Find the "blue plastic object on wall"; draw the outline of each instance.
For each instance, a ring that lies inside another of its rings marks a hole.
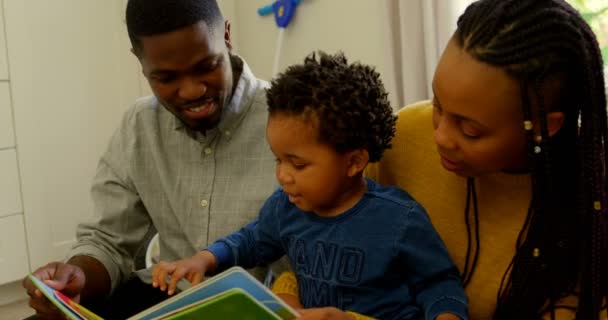
[[[280,28],[286,28],[291,21],[294,15],[297,6],[301,0],[276,0],[273,4],[259,8],[257,13],[261,16],[267,15],[273,12],[275,19],[276,24]]]
[[[294,15],[297,6],[302,0],[277,0],[270,5],[265,6],[258,9],[258,15],[263,16],[273,13],[274,15],[276,24],[279,29],[276,47],[272,72],[273,76],[277,74],[279,70],[281,53],[283,44],[284,32],[291,21]]]

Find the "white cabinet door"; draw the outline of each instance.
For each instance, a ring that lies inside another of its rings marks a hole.
[[[11,109],[11,104],[9,86],[8,82],[4,82],[0,81],[0,150],[5,149],[10,147],[14,147],[15,144],[13,128],[13,119]]]
[[[5,150],[0,150],[0,217],[9,215],[20,214],[22,211],[20,191],[19,177],[15,149],[7,149]]]
[[[29,273],[26,242],[22,214],[0,218],[0,271],[0,285],[21,279]]]
[[[24,213],[32,268],[63,257],[73,242],[77,223],[92,217],[93,207],[89,194],[90,186],[99,158],[126,109],[139,95],[139,66],[136,58],[132,55],[124,21],[124,0],[4,0],[4,10],[17,145],[21,177]]]
[[[6,80],[9,78],[7,58],[6,51],[7,53],[6,46],[4,27],[2,2],[0,0],[0,80]]]

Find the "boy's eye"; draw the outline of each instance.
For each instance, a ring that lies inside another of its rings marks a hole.
[[[306,166],[306,164],[294,163],[293,164],[294,168],[296,168],[298,170],[304,169]]]

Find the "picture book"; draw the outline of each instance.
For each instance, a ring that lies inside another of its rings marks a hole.
[[[244,297],[248,297],[259,309],[268,309],[277,317],[260,317],[254,319],[282,319],[287,320],[297,318],[298,313],[285,303],[245,270],[240,267],[233,267],[223,272],[205,280],[199,284],[188,289],[167,300],[164,301],[128,319],[129,320],[149,320],[164,319],[163,317],[175,310],[181,310],[190,308],[205,301],[210,301],[223,297],[222,293],[235,288],[239,288],[248,294]],[[233,305],[224,302],[223,305],[229,305],[233,311],[241,311],[241,305],[237,303]],[[244,319],[249,311],[243,308],[243,316],[227,317],[222,319],[240,318]]]
[[[233,267],[208,279],[184,291],[127,319],[130,320],[192,320],[201,318],[212,319],[224,319],[289,320],[297,317],[297,312],[290,307],[241,267]],[[33,282],[53,304],[57,306],[69,319],[78,320],[104,320],[95,314],[49,287],[41,281],[30,275]]]

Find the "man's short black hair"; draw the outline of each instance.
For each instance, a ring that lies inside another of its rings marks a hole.
[[[306,57],[303,64],[292,66],[272,81],[271,87],[267,92],[267,100],[270,114],[283,113],[308,116],[309,112],[319,119],[319,141],[332,145],[339,153],[357,149],[366,149],[369,154],[369,162],[379,161],[385,149],[391,146],[390,142],[395,132],[396,117],[393,112],[379,74],[372,67],[358,63],[349,64],[345,56],[341,53],[330,55],[320,51],[317,56],[314,52]]]
[[[140,37],[160,34],[169,32],[204,21],[212,32],[225,21],[218,6],[216,0],[129,0],[126,9],[126,21],[128,33],[133,48],[137,53],[141,48]]]

